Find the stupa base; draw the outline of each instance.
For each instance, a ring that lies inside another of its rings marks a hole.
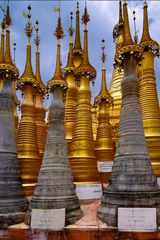
[[[8,227],[8,226],[16,224],[21,223],[24,221],[25,215],[27,213],[23,212],[11,212],[13,213],[1,214],[0,215],[0,229],[7,229]]]
[[[25,224],[29,225],[30,227],[31,223],[31,215],[32,209],[49,209],[58,209],[65,208],[66,210],[66,212],[65,217],[66,215],[65,221],[65,225],[68,225],[73,224],[83,216],[82,210],[80,209],[80,205],[78,200],[77,197],[72,197],[74,198],[60,199],[49,199],[51,200],[45,199],[41,199],[39,200],[35,199],[31,200],[30,206],[25,218]]]
[[[97,212],[97,217],[109,227],[113,227],[117,228],[118,226],[118,208],[156,208],[157,220],[158,227],[160,227],[160,201],[159,203],[160,195],[160,191],[150,191],[142,192],[138,191],[130,192],[113,192],[105,190],[104,195],[103,193],[101,204]]]

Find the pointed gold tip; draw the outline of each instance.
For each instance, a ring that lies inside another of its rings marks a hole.
[[[147,1],[145,0],[144,3],[144,7],[147,7]]]
[[[127,1],[125,0],[123,0],[123,4],[127,4]]]
[[[123,22],[122,11],[122,2],[123,1],[119,0],[119,23]]]
[[[9,6],[8,4],[5,17],[5,23],[8,27],[12,24],[12,20],[10,15],[10,11]]]

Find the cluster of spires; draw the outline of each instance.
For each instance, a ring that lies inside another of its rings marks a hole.
[[[100,178],[97,168],[97,161],[112,161],[114,156],[114,151],[112,137],[112,129],[109,120],[108,108],[114,106],[114,98],[107,89],[106,82],[106,72],[105,63],[106,59],[105,52],[104,40],[102,40],[102,81],[100,93],[95,98],[95,103],[98,113],[97,136],[94,144],[92,125],[90,81],[94,81],[96,74],[96,69],[89,63],[88,44],[88,33],[87,24],[90,20],[86,4],[82,21],[84,25],[84,48],[81,47],[79,24],[79,7],[77,3],[76,22],[76,34],[74,48],[72,40],[73,32],[71,13],[71,26],[69,30],[70,38],[68,59],[67,66],[64,68],[66,81],[62,75],[60,51],[61,46],[60,41],[64,35],[61,22],[61,18],[59,14],[56,30],[54,34],[57,39],[57,55],[55,72],[53,78],[47,82],[47,90],[53,93],[56,98],[60,101],[62,88],[65,93],[65,119],[64,124],[66,128],[66,137],[68,145],[68,153],[72,169],[73,179],[75,183],[98,183],[107,181],[109,176]],[[36,48],[36,74],[33,73],[31,61],[31,48],[30,39],[32,35],[33,27],[31,21],[30,6],[28,7],[27,22],[25,28],[25,32],[28,38],[28,42],[26,52],[26,64],[22,76],[18,80],[18,70],[12,60],[10,52],[10,36],[9,27],[11,23],[11,18],[9,12],[9,6],[7,6],[5,21],[2,25],[0,56],[0,66],[1,72],[8,71],[13,74],[13,79],[17,80],[17,87],[23,91],[24,97],[21,107],[21,119],[19,124],[17,140],[18,159],[23,183],[27,195],[31,195],[35,185],[43,157],[47,160],[47,147],[45,153],[45,140],[47,132],[47,127],[45,121],[45,110],[43,106],[43,100],[46,89],[41,79],[40,68],[40,56],[39,49],[40,39],[38,33],[38,21],[36,21],[36,36],[35,40]],[[115,61],[116,66],[127,69],[124,63],[129,54],[139,60],[141,56],[149,53],[151,62],[158,53],[158,44],[150,38],[148,23],[147,4],[144,2],[144,22],[142,38],[138,45],[132,39],[129,26],[128,17],[127,4],[124,0],[123,9],[123,15],[122,17],[121,2],[120,0],[120,16],[117,28],[118,33],[117,38]],[[154,104],[151,100],[150,107],[154,106],[158,112],[152,113],[146,112],[145,99],[143,92],[144,79],[143,75],[147,74],[148,69],[144,58],[139,69],[140,83],[139,92],[142,109],[142,116],[144,124],[144,131],[148,131],[148,127],[157,129],[158,124],[160,120],[160,116],[157,96],[154,96]],[[148,133],[148,146],[154,156],[159,146],[160,133],[152,139],[158,143],[154,146]],[[54,104],[49,117],[49,121],[56,120],[51,116],[54,115],[53,109],[57,110]],[[32,204],[37,201],[38,192],[35,188]],[[78,213],[78,219],[81,215],[78,203],[75,203],[75,208]],[[6,29],[6,49],[4,55],[4,29]],[[160,165],[156,158],[155,163],[158,175]],[[149,89],[152,94],[156,93],[155,85]],[[153,86],[154,80],[154,72],[150,70],[151,78]],[[99,215],[101,219],[106,218],[100,216],[103,212],[103,207],[99,211]],[[42,162],[42,167],[40,171],[40,177],[45,167]],[[48,130],[48,135],[53,130],[51,126]],[[50,136],[47,146],[49,146],[52,136]],[[24,199],[24,203],[23,210],[26,209],[26,204]],[[123,91],[123,97],[126,90],[124,86]],[[115,182],[114,175],[111,179]],[[41,208],[43,203],[38,206]],[[61,113],[63,116],[63,107]],[[156,182],[153,176],[153,182]],[[110,156],[108,160],[106,156]]]
[[[73,36],[74,30],[72,25],[73,13],[71,13],[71,26],[69,29],[70,38],[68,60],[66,67],[64,69],[66,82],[65,83],[61,73],[60,48],[60,41],[64,36],[64,35],[61,23],[61,18],[59,14],[56,30],[54,34],[58,38],[57,51],[57,61],[54,76],[48,83],[48,88],[49,90],[54,82],[54,86],[57,78],[65,88],[68,83],[68,90],[65,96],[65,117],[66,137],[68,145],[68,152],[70,152],[70,147],[73,137],[73,130],[75,127],[75,120],[77,101],[77,95],[80,82],[80,75],[85,73],[85,71],[89,73],[89,77],[93,82],[96,76],[96,72],[89,62],[88,53],[87,24],[90,20],[86,5],[85,6],[84,14],[82,18],[85,27],[84,30],[84,50],[81,46],[79,20],[79,5],[77,2],[76,21],[76,28],[75,43],[73,48]],[[31,21],[30,6],[28,6],[27,22],[25,28],[25,32],[28,38],[28,41],[26,55],[26,64],[25,69],[17,84],[18,88],[23,91],[24,99],[25,104],[25,92],[29,99],[32,99],[32,103],[29,107],[32,105],[33,109],[29,112],[34,112],[32,118],[34,127],[29,129],[35,137],[34,146],[31,142],[33,149],[33,155],[29,161],[32,161],[32,157],[35,159],[37,171],[36,176],[38,173],[38,166],[43,156],[44,152],[46,132],[45,114],[45,110],[43,106],[43,99],[46,92],[46,88],[41,79],[40,68],[40,55],[39,50],[40,38],[38,34],[39,26],[38,28],[38,19],[35,26],[36,36],[34,40],[36,46],[36,71],[34,75],[31,62],[31,50],[30,39],[32,35],[33,29]],[[123,68],[120,72],[115,68],[109,92],[106,87],[105,70],[104,72],[105,64],[104,46],[102,46],[102,85],[99,95],[95,97],[94,105],[98,116],[99,109],[98,106],[104,95],[108,96],[107,103],[109,103],[109,109],[110,120],[112,127],[112,137],[111,142],[115,143],[117,136],[119,121],[121,101],[121,97],[120,82],[123,77]],[[123,17],[126,18],[127,14],[127,7],[125,2],[124,5],[124,16],[122,16],[122,10],[121,1],[119,1],[119,23],[114,27],[113,38],[117,38],[116,45],[116,51],[126,45],[132,45],[136,48],[131,36],[128,22],[124,22]],[[19,131],[17,139],[17,145],[19,156],[26,160],[26,156],[30,147],[27,145],[29,128],[23,126],[31,121],[26,119],[25,115],[23,120],[23,108],[26,105],[22,103],[21,107],[22,117],[19,126]],[[146,1],[144,4],[144,24],[142,37],[140,43],[144,49],[154,51],[154,54],[158,54],[158,44],[152,40],[149,33],[147,7]],[[5,24],[3,19],[1,39],[1,51],[4,52],[4,30]],[[95,116],[96,127],[92,129],[95,137],[96,135],[98,123],[98,118]],[[16,107],[20,102],[16,100],[15,109],[16,129],[18,130]],[[120,64],[123,58],[123,53],[121,53],[121,58],[116,59],[117,55],[115,53],[115,60]],[[28,177],[30,175],[23,168],[25,164],[20,160],[21,167]],[[30,184],[34,186],[35,176],[34,179]],[[24,134],[26,137],[26,143],[24,143]],[[12,19],[8,18],[9,25]],[[27,129],[25,134],[23,129]],[[26,152],[24,151],[26,145]],[[124,28],[125,30],[125,37],[124,34]],[[104,44],[102,39],[102,45]]]

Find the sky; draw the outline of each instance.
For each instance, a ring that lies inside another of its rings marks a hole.
[[[39,22],[39,33],[41,40],[40,48],[41,66],[41,74],[43,82],[45,83],[52,78],[55,69],[56,49],[57,40],[53,34],[56,28],[58,13],[53,11],[54,7],[58,7],[58,1],[16,1],[12,0],[10,3],[10,8],[13,25],[11,27],[11,51],[13,57],[13,44],[15,41],[17,46],[16,53],[16,64],[19,69],[21,75],[24,71],[26,55],[26,50],[27,38],[24,31],[26,20],[22,15],[23,11],[27,13],[27,8],[30,3],[31,6],[31,21],[34,25],[37,18]],[[89,42],[89,55],[90,63],[94,66],[97,71],[97,75],[94,88],[91,85],[92,99],[99,93],[101,81],[101,41],[104,37],[105,41],[107,59],[106,63],[107,75],[107,85],[109,89],[113,68],[113,61],[115,50],[115,46],[112,35],[113,28],[118,22],[118,11],[119,1],[87,1],[87,6],[90,17],[90,21],[88,25],[89,34],[88,38]],[[75,28],[76,5],[76,1],[60,1],[62,24],[65,35],[61,42],[61,52],[62,68],[67,64],[67,59],[69,44],[69,38],[68,29],[70,26],[70,12],[73,11],[73,25]],[[147,1],[148,5],[149,23],[151,37],[158,42],[160,42],[160,32],[159,28],[160,24],[160,1]],[[133,37],[134,31],[133,15],[132,13],[134,9],[136,12],[136,26],[138,33],[139,40],[141,39],[143,19],[143,1],[127,1],[129,13],[131,31]],[[158,93],[160,99],[160,59],[155,58],[155,70],[157,81]],[[31,38],[32,50],[32,63],[33,69],[35,72],[35,47],[34,42],[35,32]],[[79,1],[80,13],[80,19],[82,16],[85,3],[84,1]],[[83,48],[83,26],[81,23],[81,42]],[[7,6],[7,1],[0,1],[3,8]],[[1,10],[0,15],[0,19],[2,21],[3,13]],[[45,103],[47,105],[46,100]]]

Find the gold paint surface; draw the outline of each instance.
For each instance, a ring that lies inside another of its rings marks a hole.
[[[73,139],[69,155],[70,162],[71,162],[72,171],[74,182],[99,182],[99,175],[97,170],[96,159],[94,150],[93,135],[92,127],[91,106],[90,102],[91,98],[90,85],[90,80],[86,74],[81,76],[80,81],[80,86],[78,96],[78,104],[76,110],[76,121]]]
[[[142,64],[140,68],[138,69],[140,84],[139,89],[139,93],[140,101],[142,112],[143,123],[145,135],[151,161],[154,173],[157,177],[160,177],[160,115],[158,97],[157,92],[155,75],[154,70],[154,56],[152,52],[146,51],[148,52],[144,52],[143,57]]]
[[[38,147],[37,142],[36,128],[35,111],[35,105],[33,97],[33,86],[31,85],[24,85],[23,87],[24,99],[21,106],[21,119],[19,124],[18,137],[17,147],[19,164],[21,173],[22,183],[25,187],[24,188],[25,194],[28,196],[32,195],[34,188],[33,186],[36,184],[37,179],[41,163],[39,155]]]

